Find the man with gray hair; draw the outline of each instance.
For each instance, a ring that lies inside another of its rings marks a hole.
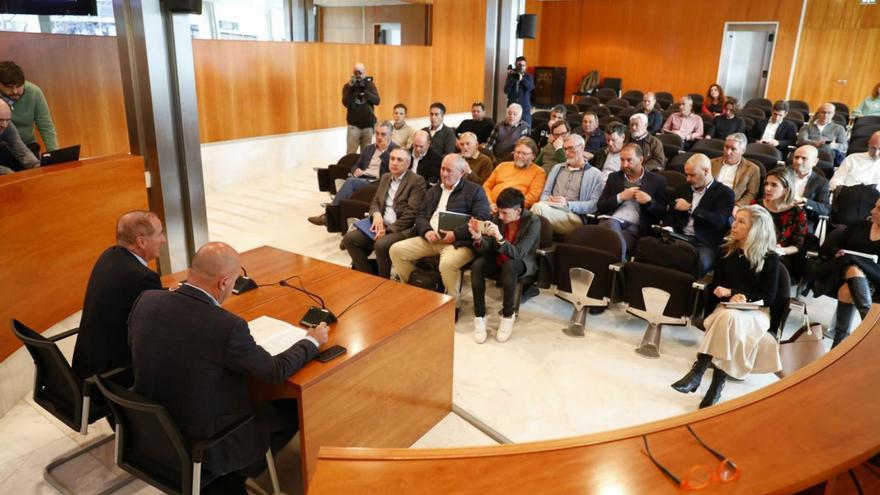
[[[795,200],[798,205],[805,209],[811,233],[815,231],[820,216],[830,214],[830,204],[829,181],[821,174],[814,171],[818,161],[818,151],[813,145],[805,145],[797,148],[793,153],[791,166],[795,173],[795,182],[792,186]]]
[[[5,148],[8,152],[9,157],[7,162],[0,163],[0,175],[12,173],[17,170],[28,169],[40,166],[40,163],[38,159],[22,140],[15,125],[12,124],[12,114],[11,109],[4,99],[0,99],[0,147]]]
[[[469,168],[467,179],[478,184],[483,184],[493,171],[493,164],[492,159],[480,152],[478,145],[478,137],[472,132],[468,131],[461,134],[459,139],[459,143],[462,157],[467,161]]]
[[[799,131],[797,145],[812,145],[831,154],[833,158],[833,163],[835,167],[841,164],[845,158],[848,145],[846,129],[833,121],[835,107],[833,103],[823,103],[816,112],[812,121],[804,125]]]
[[[157,215],[151,212],[138,210],[126,213],[119,218],[116,228],[116,244],[103,252],[98,258],[90,275],[83,304],[83,309],[73,356],[72,367],[79,378],[83,379],[131,364],[131,358],[128,342],[128,317],[133,304],[143,291],[162,288],[158,274],[149,268],[148,263],[159,257],[162,245],[166,242],[162,224]],[[122,381],[131,381],[130,375]]]
[[[567,161],[555,165],[549,175],[539,201],[532,206],[531,212],[547,219],[556,233],[567,234],[583,224],[587,214],[594,213],[604,186],[604,179],[601,172],[588,164],[584,154],[585,140],[577,134],[564,137],[563,147]]]
[[[373,132],[373,127],[376,122],[374,107],[379,104],[380,98],[372,77],[366,75],[366,70],[363,63],[359,62],[354,65],[351,80],[344,85],[342,92],[342,103],[346,107],[347,135],[347,154],[357,153],[359,148],[361,152],[372,142]]]
[[[760,182],[760,168],[754,163],[744,158],[743,155],[748,142],[746,137],[742,132],[728,135],[725,141],[722,156],[711,160],[712,174],[717,180],[733,190],[737,207],[751,205],[755,200],[759,192]]]
[[[352,174],[338,191],[330,205],[336,206],[343,200],[350,198],[357,190],[370,184],[377,182],[382,175],[388,172],[388,165],[391,151],[400,147],[390,139],[394,131],[393,124],[389,121],[384,121],[375,125],[375,143],[365,147],[358,160],[352,167]],[[321,226],[326,225],[326,211],[325,213],[307,218],[310,223]]]
[[[414,237],[394,243],[389,250],[393,268],[405,283],[409,281],[410,276],[414,270],[416,261],[424,257],[440,255],[439,271],[447,294],[455,298],[458,306],[461,269],[475,257],[467,222],[451,230],[445,230],[440,228],[440,212],[451,212],[468,215],[479,220],[488,220],[491,216],[488,199],[482,187],[464,178],[469,168],[465,160],[460,154],[450,154],[445,156],[441,165],[441,181],[427,191],[424,202],[414,225]]]
[[[644,155],[644,167],[651,171],[661,170],[665,169],[666,159],[662,142],[657,138],[648,132],[648,118],[646,114],[642,113],[636,113],[631,116],[629,120],[629,125],[630,133],[626,143],[635,143],[641,147]]]
[[[497,124],[494,129],[488,140],[485,148],[493,153],[497,164],[504,156],[512,152],[516,143],[520,138],[529,136],[530,128],[528,123],[522,120],[523,110],[521,106],[517,103],[513,103],[508,106],[505,120]]]
[[[678,135],[682,138],[685,149],[689,149],[695,140],[701,139],[704,134],[702,118],[692,112],[693,102],[691,96],[683,96],[680,100],[680,107],[679,112],[673,113],[666,121],[662,129],[665,132],[673,133]]]

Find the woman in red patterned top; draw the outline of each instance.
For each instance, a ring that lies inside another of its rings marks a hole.
[[[795,272],[792,277],[796,279],[800,272],[800,265],[799,260],[804,257],[798,255],[804,243],[808,230],[808,225],[805,210],[796,204],[794,194],[795,175],[789,167],[777,167],[770,171],[765,179],[764,190],[764,197],[761,203],[763,207],[769,211],[774,222],[777,236],[777,252],[790,272]]]

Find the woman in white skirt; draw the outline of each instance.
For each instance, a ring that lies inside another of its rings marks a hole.
[[[700,409],[718,403],[727,376],[742,380],[751,372],[765,373],[778,371],[781,367],[775,341],[761,343],[762,339],[774,340],[766,334],[770,324],[769,307],[776,298],[779,258],[775,251],[776,239],[774,223],[769,213],[761,206],[754,205],[739,208],[727,240],[721,247],[722,256],[716,264],[710,292],[709,309],[716,308],[704,321],[706,332],[699,348],[696,361],[690,371],[671,386],[677,391],[687,393],[696,391],[710,362],[715,367],[711,384],[700,405]],[[733,303],[762,301],[759,309],[731,309],[717,303],[726,301]]]

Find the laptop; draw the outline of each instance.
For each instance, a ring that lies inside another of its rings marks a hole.
[[[49,152],[43,153],[41,156],[41,167],[76,161],[80,160],[79,159],[81,145],[75,145],[70,147],[62,148]]]
[[[439,230],[446,231],[451,231],[462,225],[467,224],[470,218],[470,215],[459,213],[443,211],[439,213]]]

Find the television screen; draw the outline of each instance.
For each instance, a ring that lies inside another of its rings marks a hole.
[[[0,13],[40,15],[96,15],[97,11],[96,0],[0,0]]]

